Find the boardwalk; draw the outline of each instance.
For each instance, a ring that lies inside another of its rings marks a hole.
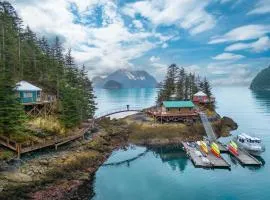
[[[143,110],[143,108],[139,107],[120,107],[122,108],[118,108],[110,110],[105,112],[99,113],[96,115],[95,114],[94,120],[96,121],[101,120],[101,119],[115,114],[127,112],[142,112]]]
[[[206,133],[209,140],[212,141],[216,141],[216,139],[217,139],[213,129],[210,122],[209,121],[206,114],[202,112],[199,112],[200,117]]]
[[[67,137],[61,138],[54,137],[56,138],[49,140],[44,140],[43,142],[35,144],[30,144],[18,143],[15,141],[10,140],[10,139],[3,136],[0,136],[0,144],[16,152],[19,158],[21,154],[33,151],[44,148],[54,146],[56,150],[58,147],[59,146],[69,142],[80,138],[84,138],[85,133],[86,133],[90,130],[91,126],[89,123],[89,126],[79,129],[75,134]]]

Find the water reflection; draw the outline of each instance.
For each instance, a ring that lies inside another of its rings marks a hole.
[[[154,149],[152,149],[154,153],[155,154],[159,156],[163,163],[168,163],[172,169],[174,171],[178,169],[182,173],[185,169],[187,165],[188,160],[185,153],[182,148],[182,147],[177,146],[179,147],[162,147]]]
[[[252,91],[251,94],[252,92],[252,96],[256,101],[256,105],[259,105],[257,106],[264,108],[262,109],[266,109],[266,112],[269,113],[270,111],[270,91]]]

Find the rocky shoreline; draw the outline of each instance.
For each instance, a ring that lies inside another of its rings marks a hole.
[[[105,120],[106,122],[101,122],[100,129],[91,139],[74,143],[66,149],[61,151],[43,155],[37,158],[27,160],[14,169],[3,171],[0,174],[1,179],[0,184],[1,193],[0,194],[0,199],[33,199],[37,200],[60,199],[88,199],[93,195],[93,191],[89,188],[89,184],[93,178],[96,171],[107,159],[113,151],[126,145],[128,140],[128,134],[127,127],[120,122]],[[83,190],[84,192],[78,192]]]
[[[95,173],[98,169],[107,159],[111,154],[115,150],[125,146],[129,143],[151,147],[155,147],[173,145],[178,145],[183,141],[200,140],[205,133],[201,132],[201,127],[190,127],[185,131],[194,131],[191,133],[180,132],[180,136],[176,137],[164,136],[169,138],[154,138],[139,140],[134,140],[133,136],[134,132],[132,124],[128,123],[127,118],[122,120],[113,120],[105,119],[101,121],[98,126],[98,132],[94,134],[88,139],[74,142],[70,144],[63,149],[58,151],[53,151],[31,158],[20,160],[16,160],[0,168],[0,199],[32,199],[36,200],[51,199],[88,199],[95,194],[90,183],[93,182]],[[237,129],[237,124],[230,118],[225,117],[212,122],[213,126],[219,137],[228,136],[230,131]],[[153,126],[154,131],[157,127]],[[176,126],[177,130],[180,128]]]

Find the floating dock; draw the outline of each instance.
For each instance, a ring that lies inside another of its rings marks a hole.
[[[239,149],[238,150],[239,155],[238,156],[233,154],[229,152],[232,156],[233,156],[239,161],[241,165],[246,166],[252,166],[250,165],[255,166],[261,166],[262,164],[262,162],[257,159],[253,156],[251,155],[247,152],[243,150]]]
[[[191,143],[186,142],[182,142],[182,144],[188,156],[189,156],[195,167],[210,168],[230,168],[230,164],[225,160],[221,157],[219,158],[214,155],[211,153],[208,154],[204,156],[200,156],[197,152],[199,151],[195,143],[193,142],[194,145],[190,145]],[[209,160],[209,162],[205,162],[205,159]]]
[[[225,147],[227,146],[218,141],[216,141],[216,145],[217,144],[219,148],[221,153],[227,153],[228,151],[227,147]]]

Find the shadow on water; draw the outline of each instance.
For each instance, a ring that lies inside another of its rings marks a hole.
[[[147,154],[148,150],[146,150],[142,153],[141,153],[134,157],[129,159],[117,162],[107,163],[102,165],[102,167],[109,166],[119,166],[125,164],[128,166],[126,167],[130,167],[131,162],[132,162],[140,158],[141,157],[142,157]]]
[[[168,163],[172,169],[173,170],[177,170],[177,169],[182,172],[184,171],[187,165],[188,161],[186,154],[182,148],[183,147],[178,146],[176,147],[162,147],[151,149],[154,153],[156,157],[160,157],[163,163]]]
[[[255,98],[257,101],[257,103],[259,106],[267,109],[267,112],[270,112],[270,91],[252,91],[252,95],[254,99]]]

